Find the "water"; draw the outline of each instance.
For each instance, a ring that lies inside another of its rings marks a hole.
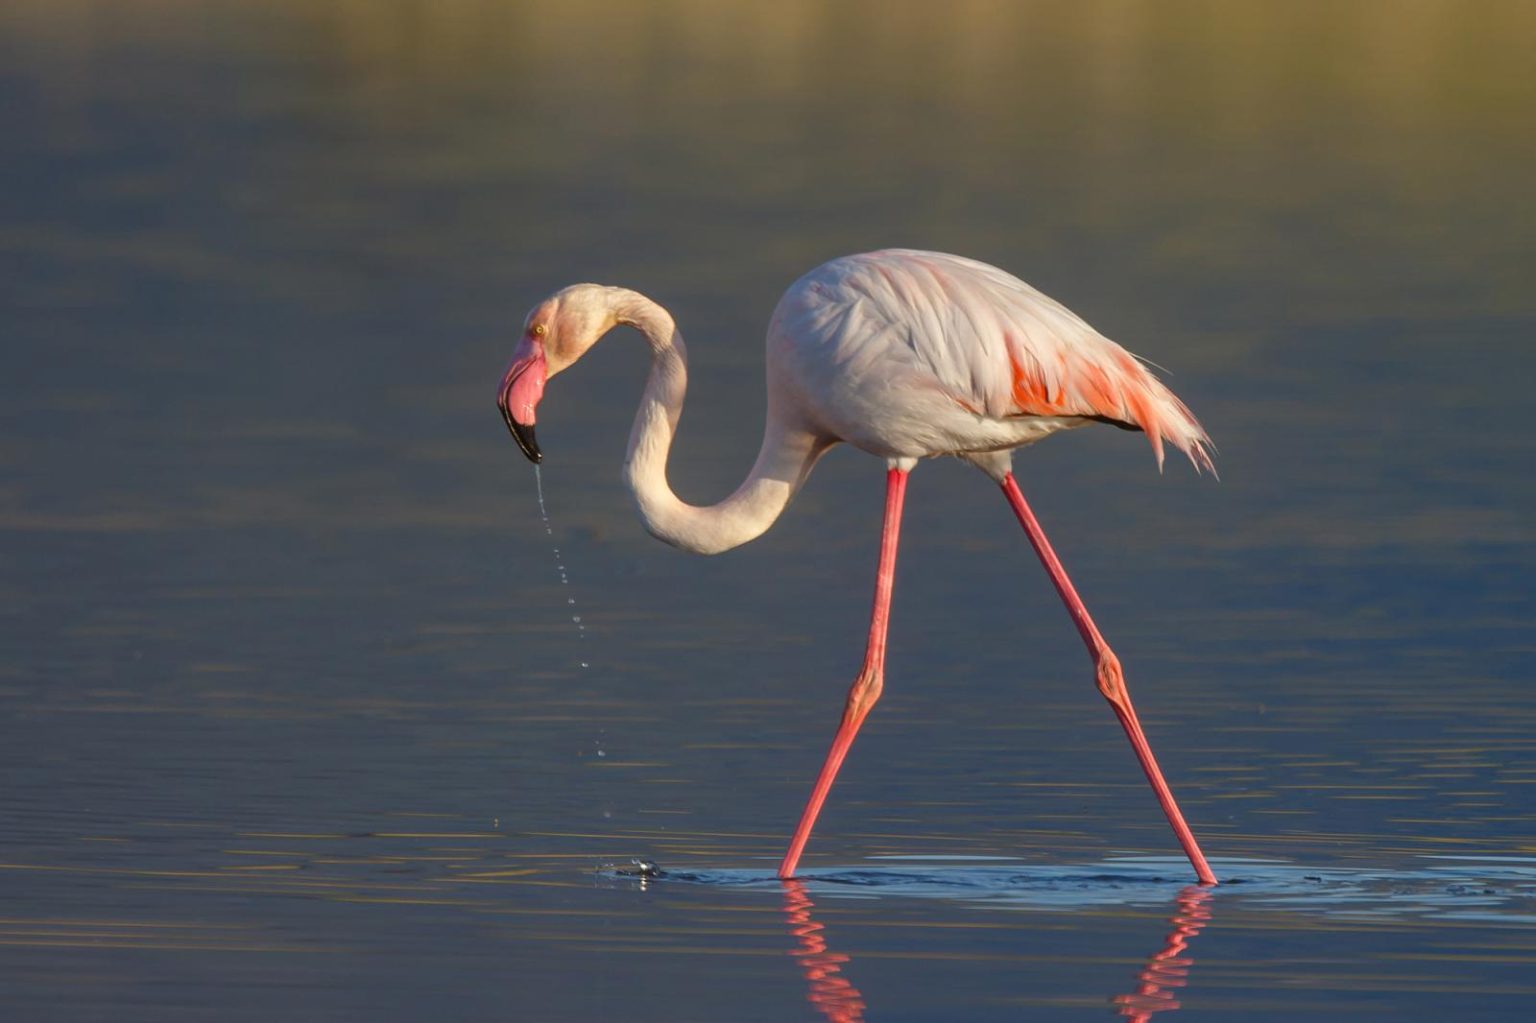
[[[1,9],[0,337],[0,984],[14,1019],[657,1020],[1526,1019],[1533,996],[1536,706],[1533,702],[1532,254],[1536,19],[1529,4],[1085,5],[462,3],[423,6],[167,1],[122,16],[118,5],[20,0]],[[1078,430],[1020,455],[1019,481],[1122,663],[1153,748],[1224,886],[1197,890],[1094,682],[1079,641],[995,488],[961,464],[923,463],[909,486],[884,694],[844,769],[792,886],[771,880],[862,655],[883,494],[879,461],[835,450],[772,532],[720,558],[687,557],[645,536],[618,476],[647,353],[622,331],[547,389],[539,424],[552,522],[541,529],[537,484],[487,398],[532,303],[578,279],[635,286],[670,307],[690,341],[692,387],[669,477],[685,500],[719,500],[751,464],[762,419],[761,330],[781,289],[821,259],[890,243],[954,250],[1007,266],[1159,366],[1218,441],[1220,483],[1173,463],[1159,476],[1142,441],[1114,430]],[[657,863],[659,877],[620,874],[635,858]]]
[[[1202,906],[1218,895],[1224,903],[1287,910],[1323,918],[1361,919],[1387,917],[1536,923],[1536,858],[1425,856],[1414,868],[1386,871],[1355,868],[1310,868],[1280,861],[1251,858],[1222,858],[1222,883],[1215,887],[1189,884],[1187,862],[1173,857],[1119,856],[1100,863],[1065,866],[1032,864],[996,856],[883,856],[861,869],[811,871],[796,879],[801,890],[832,898],[883,896],[924,898],[1033,911],[1100,906],[1163,905],[1171,894],[1200,893]],[[782,891],[784,884],[770,874],[744,869],[673,873],[645,860],[603,869],[602,874],[618,882],[688,884]]]

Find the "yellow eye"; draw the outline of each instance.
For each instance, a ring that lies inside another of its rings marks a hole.
[[[547,329],[545,325],[541,323],[533,325],[530,329],[531,334],[536,337],[541,337],[545,335],[547,331]]]

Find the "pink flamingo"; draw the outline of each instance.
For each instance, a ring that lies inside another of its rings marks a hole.
[[[1138,760],[1201,883],[1217,883],[1160,770],[1129,698],[1121,666],[1080,599],[1011,473],[1012,451],[1061,430],[1099,422],[1146,433],[1161,468],[1164,441],[1184,452],[1198,469],[1212,470],[1208,436],[1182,402],[1135,358],[1060,304],[999,268],[950,254],[895,249],[838,258],[815,269],[790,286],[773,313],[767,336],[767,416],[759,455],[745,481],[721,503],[701,508],[679,500],[666,481],[666,463],[686,392],[686,350],[670,313],[631,289],[575,284],[545,299],[529,313],[521,340],[501,384],[498,403],[511,434],[531,461],[542,460],[533,426],[547,380],[574,363],[614,326],[636,327],[651,347],[653,362],[632,430],[623,472],[645,526],[655,537],[682,549],[711,555],[759,537],[788,505],[821,454],[844,441],[887,461],[886,499],[871,625],[863,666],[847,695],[843,716],[778,874],[791,878],[831,785],[863,721],[882,693],[885,648],[900,519],[908,475],[920,458],[951,454],[976,466],[999,484],[1071,616],[1094,662],[1097,685],[1124,728]]]

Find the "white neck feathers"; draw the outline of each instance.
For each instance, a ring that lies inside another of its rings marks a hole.
[[[730,496],[714,506],[689,505],[677,497],[666,480],[666,464],[684,402],[687,383],[687,350],[672,318],[661,306],[634,291],[612,289],[616,322],[638,328],[653,351],[653,363],[632,429],[624,469],[625,480],[635,499],[643,524],[655,537],[682,549],[710,555],[728,550],[758,537],[776,520],[800,487],[826,444],[807,431],[784,421],[772,390],[768,396],[768,412],[760,451],[750,474]]]

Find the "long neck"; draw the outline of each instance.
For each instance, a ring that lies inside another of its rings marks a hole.
[[[660,306],[636,292],[619,290],[615,299],[617,322],[635,327],[644,335],[653,353],[653,362],[631,433],[624,471],[644,525],[654,536],[674,546],[699,553],[712,554],[728,550],[758,537],[774,522],[796,493],[826,445],[808,431],[785,422],[771,389],[762,445],[753,468],[741,485],[721,503],[704,507],[687,504],[676,496],[667,481],[666,464],[684,402],[687,383],[686,348],[671,316]]]

